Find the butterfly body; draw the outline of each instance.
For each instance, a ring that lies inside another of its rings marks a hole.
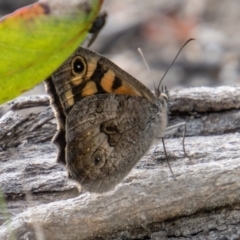
[[[56,114],[58,121],[58,131],[53,140],[59,147],[58,161],[65,164],[70,176],[77,181],[87,190],[93,192],[105,192],[111,189],[124,179],[124,178],[150,147],[154,139],[163,137],[167,126],[167,98],[165,94],[161,94],[158,98],[147,88],[140,82],[125,72],[107,59],[87,49],[80,48],[47,80],[46,85],[51,96],[51,102]]]

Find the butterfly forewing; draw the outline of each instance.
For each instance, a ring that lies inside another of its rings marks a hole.
[[[87,49],[79,47],[75,53],[52,75],[52,80],[54,84],[64,111],[67,114],[75,103],[79,101],[85,97],[97,94],[111,93],[116,94],[122,94],[136,96],[144,96],[153,104],[155,97],[152,92],[137,80],[104,57]]]

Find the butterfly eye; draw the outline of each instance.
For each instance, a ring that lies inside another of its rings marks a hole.
[[[77,75],[83,73],[83,72],[85,69],[85,63],[84,63],[82,58],[80,57],[75,57],[72,62],[72,71],[74,75]]]

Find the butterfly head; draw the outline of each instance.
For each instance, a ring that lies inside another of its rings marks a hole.
[[[156,89],[155,90],[155,96],[159,99],[160,99],[166,104],[168,101],[168,96],[169,98],[168,91],[168,90],[166,86],[161,86],[161,89],[160,87]]]

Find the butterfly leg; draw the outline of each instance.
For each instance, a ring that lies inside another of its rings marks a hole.
[[[163,136],[162,138],[162,142],[164,150],[164,151],[168,165],[174,179],[176,182],[176,178],[172,170],[168,157],[165,145],[164,138]]]
[[[186,122],[181,123],[177,124],[167,127],[166,132],[165,134],[169,134],[174,132],[177,129],[182,126],[184,126],[183,137],[182,143],[183,145],[183,151],[186,157],[191,161],[191,159],[188,155],[185,148],[185,144],[186,130]]]

